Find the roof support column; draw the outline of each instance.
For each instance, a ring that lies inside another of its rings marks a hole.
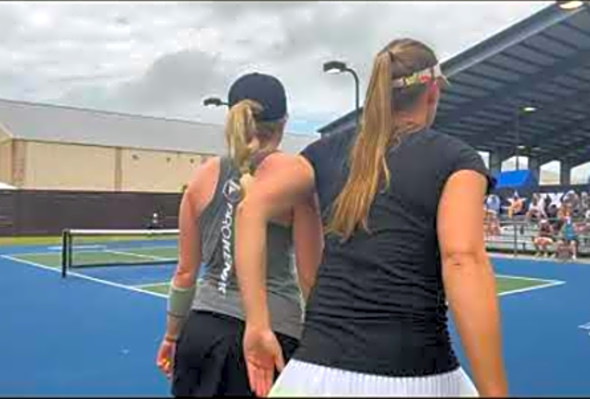
[[[538,158],[538,157],[529,155],[528,162],[528,168],[530,172],[532,172],[533,176],[538,180],[540,179],[540,162]]]
[[[572,163],[567,160],[560,160],[560,185],[570,185],[571,183],[571,175]]]
[[[506,159],[507,155],[506,152],[505,152],[498,150],[493,150],[495,151],[490,151],[489,160],[489,169],[493,176],[494,175],[501,172],[501,168],[502,162]]]

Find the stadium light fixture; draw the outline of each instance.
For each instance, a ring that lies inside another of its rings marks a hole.
[[[346,63],[341,61],[336,61],[334,60],[323,63],[323,71],[330,74],[342,73],[346,72],[350,73],[353,77],[355,82],[355,104],[356,118],[357,128],[358,128],[360,112],[360,83],[358,75],[352,68],[348,67]]]
[[[537,111],[536,107],[532,105],[526,105],[524,106],[517,106],[515,110],[514,124],[515,140],[515,148],[516,166],[516,170],[520,170],[520,161],[519,163],[520,152],[528,148],[524,145],[518,143],[521,143],[520,130],[520,124],[523,114],[529,114]]]
[[[230,105],[226,102],[217,97],[209,97],[205,99],[204,98],[203,104],[204,106],[209,107],[216,107],[223,106],[223,105],[227,106]]]
[[[557,1],[558,6],[562,9],[565,10],[573,10],[581,7],[584,5],[584,1],[580,0],[573,0],[569,1]]]
[[[536,107],[532,106],[526,106],[522,108],[522,111],[526,113],[531,113],[536,111],[537,109]]]
[[[324,72],[332,74],[335,74],[344,72],[347,68],[347,67],[346,63],[338,61],[330,61],[323,64],[323,68]]]

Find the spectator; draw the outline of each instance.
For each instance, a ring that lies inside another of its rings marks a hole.
[[[528,211],[527,212],[525,218],[528,222],[536,222],[542,219],[547,217],[543,207],[542,203],[538,194],[534,193],[532,196]]]
[[[552,203],[549,207],[548,211],[547,212],[547,216],[554,231],[560,231],[562,225],[562,221],[559,217],[560,210],[556,204]]]
[[[158,212],[156,211],[154,211],[151,216],[151,217],[150,221],[148,225],[148,229],[157,229],[161,228],[160,217]]]
[[[484,206],[485,215],[484,213],[484,228],[485,226],[484,232],[486,236],[490,235],[495,236],[501,235],[500,222],[499,223],[498,213],[494,210],[488,207],[487,202]]]
[[[494,194],[491,194],[487,196],[485,203],[486,207],[485,206],[486,211],[496,213],[494,214],[499,215],[500,211],[501,201],[498,195]]]
[[[557,217],[563,222],[567,218],[572,216],[572,206],[570,201],[567,200],[563,202],[562,203],[558,210]]]
[[[589,192],[583,191],[582,193],[581,191],[580,202],[582,213],[584,216],[590,208],[590,197],[588,193]]]
[[[508,219],[512,219],[514,215],[518,214],[523,210],[524,206],[524,202],[525,200],[519,196],[518,192],[515,191],[513,197],[508,200],[510,204],[508,208]]]
[[[543,202],[544,204],[544,209],[546,216],[548,213],[549,207],[551,206],[552,202],[550,195],[546,194],[545,194]]]
[[[588,210],[585,210],[584,217],[583,221],[578,224],[578,228],[577,230],[581,237],[582,244],[586,246],[590,244],[590,236],[589,238],[588,234],[590,231],[590,209],[586,209]]]
[[[553,232],[552,226],[547,219],[542,219],[539,224],[539,229],[536,237],[533,237],[533,244],[536,250],[535,256],[540,256],[542,252],[545,257],[548,257],[548,247],[554,243]]]
[[[487,196],[484,204],[485,216],[484,222],[485,230],[485,235],[500,235],[500,228],[499,217],[501,205],[501,201],[498,195],[492,194]]]
[[[577,193],[573,192],[572,191],[571,198],[571,205],[572,217],[576,220],[583,218],[584,214],[582,207],[582,202],[579,195]]]
[[[575,200],[574,198],[576,193],[572,190],[570,190],[564,194],[561,199],[561,207],[567,207],[571,211],[573,205]]]
[[[577,251],[579,243],[576,229],[571,218],[572,217],[567,216],[565,220],[561,229],[560,239],[558,243],[557,253],[558,253],[559,258],[566,253],[569,258],[570,254],[573,260],[577,260]]]

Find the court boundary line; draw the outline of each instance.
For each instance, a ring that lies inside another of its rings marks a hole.
[[[58,255],[61,253],[56,251],[47,250],[44,248],[38,252],[27,252],[7,254],[1,254],[8,256],[23,256],[46,255]],[[102,248],[89,248],[85,250],[81,250],[77,253],[87,253],[106,252],[110,252],[114,253],[118,251],[105,249],[101,247]],[[136,256],[146,257],[150,257],[163,260],[167,260],[171,258],[158,257],[151,255],[146,255],[134,253],[126,252],[119,251],[122,254]],[[157,246],[155,247],[148,247],[149,249],[156,248],[161,249],[178,248],[173,246]],[[135,247],[131,250],[141,249],[145,249],[145,247]]]
[[[69,270],[68,276],[76,277],[97,283],[130,291],[149,295],[164,299],[169,297],[166,295],[144,289],[150,286],[155,286],[165,284],[166,282],[137,285],[125,285],[70,271]],[[546,283],[530,287],[502,292],[497,294],[499,296],[505,296],[513,294],[522,293],[535,290],[549,288],[555,286],[564,285],[566,281],[552,280],[529,277],[523,277],[512,275],[496,274],[495,277],[519,279],[533,281],[545,281]],[[51,271],[55,273],[61,273],[61,269],[57,267],[53,267],[41,264],[33,261],[21,259],[8,255],[0,255],[0,258],[6,259],[17,263],[21,263],[42,269]],[[14,254],[16,256],[25,254]]]
[[[149,287],[151,287],[163,285],[169,285],[170,283],[170,281],[165,281],[157,283],[141,284],[137,285],[133,285],[133,287],[140,289],[145,289]]]
[[[497,296],[504,296],[532,291],[536,290],[549,288],[552,287],[566,284],[566,282],[564,281],[554,281],[544,284],[537,285],[535,286],[529,287],[513,290],[505,291],[497,294]]]
[[[494,252],[490,252],[488,249],[487,253],[490,258],[509,259],[520,261],[535,261],[547,263],[553,263],[561,265],[559,266],[567,265],[590,266],[590,258],[585,257],[581,258],[577,258],[575,261],[571,259],[563,261],[552,257],[544,258],[546,257],[536,257],[533,255],[520,254],[516,257],[512,254],[508,253]]]
[[[127,256],[134,256],[140,258],[154,260],[165,261],[169,260],[172,262],[176,260],[168,258],[167,258],[151,255],[137,254],[139,253],[130,252],[118,251],[105,249],[105,250],[101,252],[113,253],[112,254]]]
[[[504,274],[495,274],[495,277],[514,279],[518,279],[530,281],[540,281],[548,283],[562,282],[564,282],[560,280],[532,277],[528,277],[516,275]]]
[[[67,276],[75,277],[97,283],[130,291],[145,294],[164,299],[168,299],[168,295],[160,294],[155,292],[143,290],[142,289],[101,279],[69,271]],[[18,263],[22,263],[27,265],[45,270],[51,271],[55,273],[61,273],[61,269],[49,266],[43,265],[39,263],[31,261],[16,258],[10,255],[0,255],[0,258],[6,259]]]
[[[98,245],[75,245],[71,248],[76,249],[102,249],[107,247],[104,245],[100,245],[96,244]],[[64,248],[61,246],[50,246],[45,248],[51,251],[52,254],[54,250],[55,251],[60,251]]]

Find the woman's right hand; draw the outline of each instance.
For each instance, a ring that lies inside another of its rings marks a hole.
[[[274,378],[275,370],[282,371],[284,365],[284,361],[281,347],[274,333],[269,329],[262,329],[246,326],[243,341],[243,348],[245,361],[247,366],[249,383],[252,391],[258,396],[262,397],[266,397],[272,386]]]

